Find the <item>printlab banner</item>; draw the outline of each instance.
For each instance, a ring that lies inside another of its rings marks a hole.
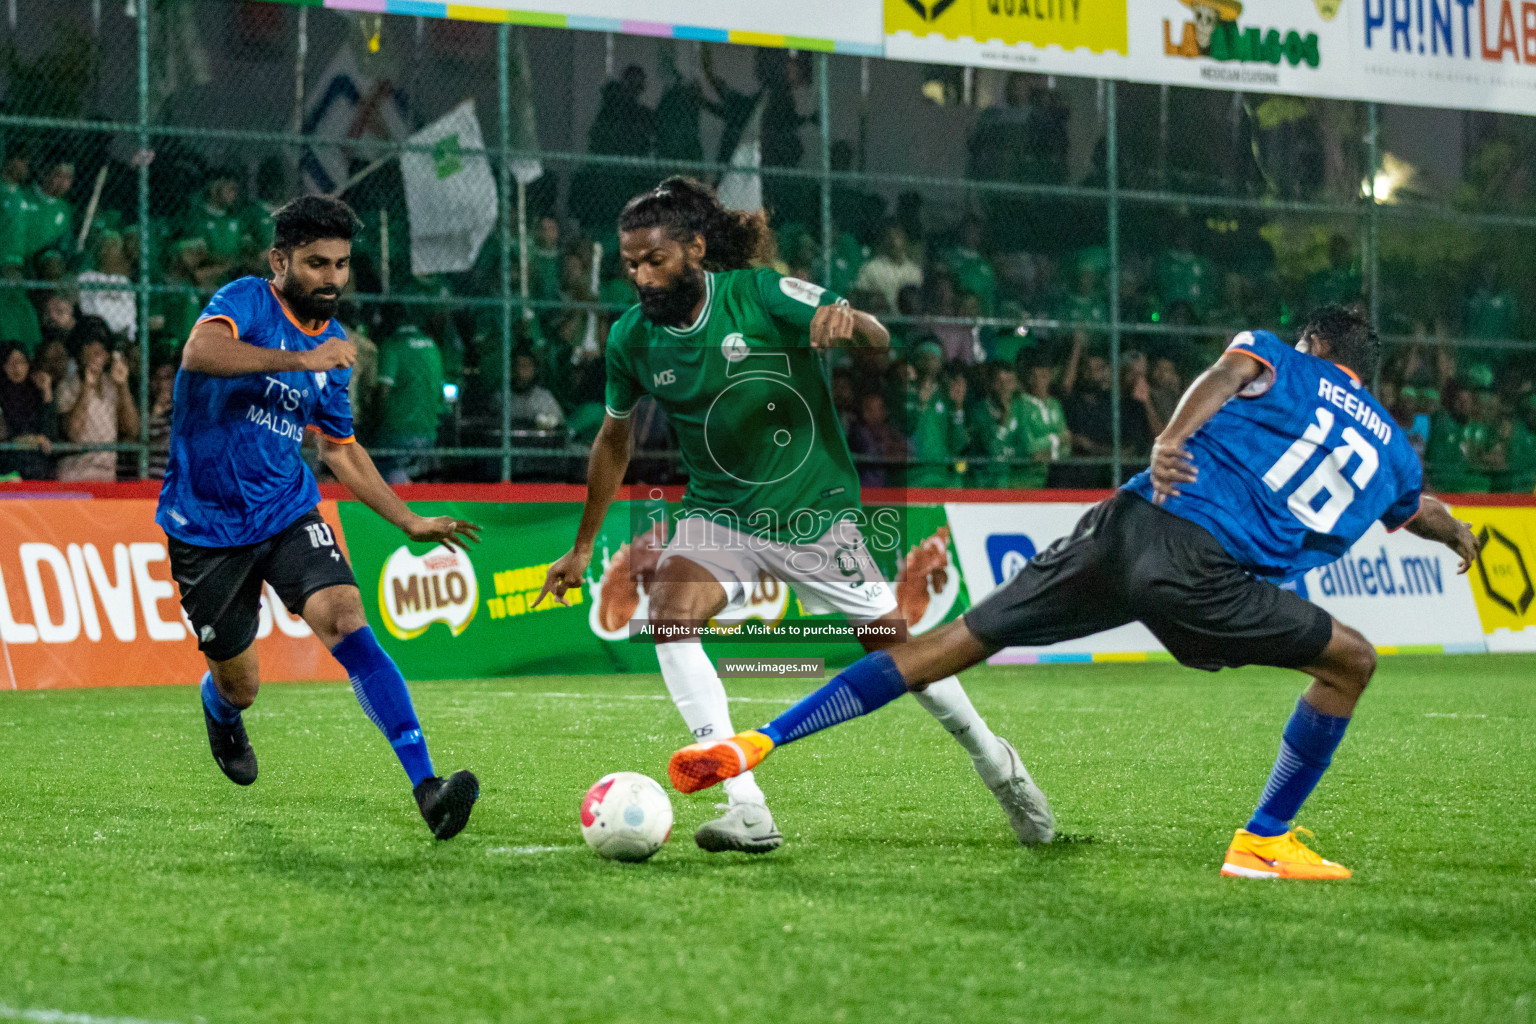
[[[185,684],[196,682],[207,668],[179,605],[177,587],[171,579],[165,535],[154,522],[154,500],[0,500],[0,688],[25,689],[122,685]],[[290,616],[268,587],[264,590],[257,649],[265,678],[276,680],[343,679],[345,675],[301,619]],[[320,512],[335,527],[337,522],[335,502],[324,502]]]
[[[1310,572],[1290,584],[1299,593],[1364,634],[1378,648],[1390,652],[1473,652],[1489,648],[1473,587],[1478,569],[1470,576],[1457,575],[1457,558],[1446,548],[1402,531],[1390,533],[1377,524],[1338,561]],[[1033,555],[1069,533],[1088,504],[946,505],[958,556],[973,602],[978,602],[1017,573]],[[999,654],[999,662],[1109,660],[1167,654],[1150,632],[1137,623],[1094,636],[1041,648],[1011,648]],[[1530,534],[1520,534],[1526,544],[1536,539],[1536,515],[1531,515]],[[1536,650],[1536,617],[1527,642]]]
[[[1311,0],[1279,4],[1224,0],[884,0],[886,56],[901,59],[1200,87],[1536,114],[1536,7],[1520,0]]]

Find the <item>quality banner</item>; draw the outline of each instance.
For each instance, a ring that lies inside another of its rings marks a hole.
[[[0,686],[16,689],[195,683],[207,668],[180,608],[176,586],[171,579],[165,535],[154,521],[154,500],[0,500],[0,673]],[[301,619],[290,616],[269,588],[264,588],[257,646],[264,678],[275,680],[345,679],[345,675]],[[335,529],[338,525],[335,502],[323,502],[320,512]]]
[[[466,552],[410,542],[358,503],[342,502],[340,514],[370,620],[383,626],[378,635],[408,678],[419,679],[658,670],[650,637],[636,634],[649,615],[648,573],[670,534],[669,508],[661,503],[615,502],[599,534],[583,585],[567,592],[565,604],[538,598],[550,565],[570,549],[582,511],[579,503],[417,502],[412,506],[425,515],[453,515],[483,526],[480,543]],[[868,586],[889,585],[912,633],[921,633],[962,613],[969,605],[942,508],[933,505],[869,509],[868,546],[886,581],[856,581]],[[830,631],[843,620],[807,609],[796,589],[764,573],[751,586],[744,605],[710,622],[716,637],[705,645],[715,656],[805,657],[811,649],[829,665],[847,664],[863,651],[852,637]]]

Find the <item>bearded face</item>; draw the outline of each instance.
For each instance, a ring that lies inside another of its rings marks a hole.
[[[1200,4],[1196,4],[1192,9],[1198,44],[1202,53],[1208,53],[1213,32],[1219,19],[1218,13],[1215,7]]]

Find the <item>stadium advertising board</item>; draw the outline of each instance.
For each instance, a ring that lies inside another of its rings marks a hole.
[[[1488,649],[1470,577],[1456,574],[1457,559],[1444,547],[1403,532],[1389,533],[1377,524],[1336,563],[1311,571],[1287,585],[1361,632],[1384,653],[1462,653]],[[946,506],[962,570],[974,602],[980,600],[1015,574],[1029,558],[1069,532],[1089,505],[1069,504],[953,505]],[[1043,648],[1009,648],[994,660],[1009,663],[1167,658],[1167,653],[1146,628],[1134,623],[1096,636]],[[1536,650],[1535,628],[1529,640]]]
[[[186,684],[196,682],[206,668],[180,607],[168,560],[165,535],[154,522],[154,500],[0,500],[0,673],[0,687],[27,689],[122,685]],[[268,587],[264,593],[257,645],[264,673],[271,679],[341,679],[346,677],[301,619],[289,615]],[[320,512],[335,528],[337,524],[336,503],[324,502]]]
[[[812,50],[878,56],[882,53],[881,14],[878,0],[831,4],[808,0],[758,0],[752,3],[699,3],[688,0],[510,0],[480,0],[472,5],[418,0],[323,0],[323,6],[332,9],[606,32],[666,38]],[[308,3],[314,0],[285,0],[291,3]]]
[[[652,542],[649,520],[628,503],[617,503],[599,535],[585,585],[568,594],[570,605],[534,604],[549,564],[567,550],[581,511],[575,502],[416,502],[420,512],[465,517],[484,525],[483,542],[467,554],[403,542],[399,533],[357,502],[324,502],[320,509],[345,544],[378,636],[411,679],[460,678],[526,673],[655,672],[654,648],[630,635],[649,614],[645,586],[633,574]],[[0,655],[0,686],[22,689],[194,682],[204,666],[179,605],[153,500],[22,500],[0,501]],[[1300,593],[1359,629],[1384,652],[1536,651],[1536,508],[1457,507],[1487,545],[1479,565],[1463,578],[1448,550],[1410,535],[1373,528],[1345,557],[1292,583]],[[1033,555],[1070,531],[1087,506],[1068,502],[885,507],[899,527],[871,547],[914,634],[955,618],[1008,579]],[[760,657],[805,657],[809,630],[838,619],[807,610],[793,586],[765,576],[756,582],[746,607],[711,624],[739,635],[710,641],[713,656],[742,655],[744,639]],[[272,679],[342,679],[340,668],[269,590],[264,594],[258,648],[265,677]],[[1134,624],[1094,637],[1043,649],[1009,649],[998,660],[1015,662],[1142,660],[1168,657],[1145,627]],[[861,651],[852,638],[810,640],[828,666],[846,664]]]
[[[1536,113],[1536,7],[1510,0],[1323,0],[1276,5],[1234,0],[915,0],[885,0],[886,56],[903,59],[1202,87],[1522,113]]]
[[[1470,575],[1471,587],[1489,651],[1536,651],[1536,508],[1478,507],[1458,506],[1454,510],[1457,517],[1469,523],[1484,545],[1478,563]]]
[[[655,519],[629,502],[616,503],[597,538],[585,585],[568,592],[564,607],[549,598],[535,605],[550,564],[568,550],[582,510],[576,503],[415,503],[418,512],[463,517],[483,525],[482,542],[466,554],[408,542],[360,504],[343,502],[340,514],[370,620],[383,625],[379,638],[410,679],[459,678],[535,672],[551,674],[658,670],[651,642],[632,636],[649,615],[645,585],[635,575],[657,553]],[[960,614],[970,605],[941,507],[886,508],[892,524],[884,542],[870,545],[887,580],[901,576],[894,589],[912,632],[921,633]],[[791,586],[765,575],[754,584],[746,606],[710,623],[730,635],[708,642],[713,655],[742,654],[739,642],[749,642],[756,657],[803,657],[807,652],[807,630],[839,619],[809,611]],[[833,666],[851,661],[863,650],[850,638],[814,639],[817,655]]]

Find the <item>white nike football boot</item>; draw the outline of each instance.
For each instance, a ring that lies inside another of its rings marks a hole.
[[[759,803],[740,802],[715,805],[726,812],[722,817],[704,823],[695,833],[695,840],[698,846],[708,852],[738,851],[748,853],[764,853],[773,851],[782,845],[783,837],[776,827],[772,816],[767,807]]]
[[[1055,821],[1046,797],[1032,779],[1014,747],[1006,740],[998,736],[998,742],[1007,753],[1011,769],[1008,775],[999,782],[988,786],[1002,807],[1021,845],[1049,844],[1054,836]]]

